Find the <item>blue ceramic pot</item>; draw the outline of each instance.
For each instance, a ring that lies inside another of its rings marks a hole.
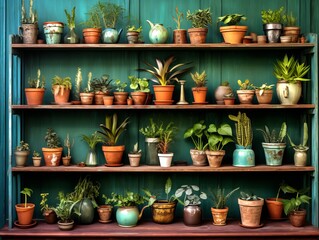
[[[246,147],[242,146],[236,144],[236,148],[233,153],[233,166],[242,167],[250,167],[255,166],[255,156],[254,152],[251,148],[251,146]]]
[[[275,166],[277,166],[282,165],[282,161],[284,153],[284,151],[286,147],[286,143],[262,143],[262,147],[263,145],[266,161],[266,165]]]
[[[139,218],[139,211],[137,207],[135,206],[132,206],[128,207],[119,207],[116,212],[116,219],[119,226],[124,227],[132,227],[136,226]]]
[[[122,29],[118,30],[117,30],[113,28],[106,28],[102,33],[102,39],[103,43],[110,43],[110,44],[114,43],[118,43],[120,38],[121,32],[122,34]]]

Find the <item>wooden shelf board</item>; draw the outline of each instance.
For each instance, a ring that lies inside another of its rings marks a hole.
[[[235,220],[229,220],[226,226],[215,226],[209,221],[207,221],[200,226],[194,227],[190,227],[186,226],[180,221],[170,224],[163,225],[150,222],[145,222],[141,221],[136,227],[128,228],[124,228],[120,227],[114,222],[107,224],[95,223],[88,225],[77,225],[72,231],[63,231],[59,230],[57,224],[47,224],[41,221],[35,227],[27,229],[21,229],[14,227],[12,230],[5,227],[0,230],[0,236],[4,239],[14,239],[20,236],[25,239],[30,238],[41,238],[51,237],[49,239],[65,237],[80,239],[91,238],[128,238],[132,237],[137,238],[154,238],[163,237],[172,238],[197,237],[206,239],[220,237],[255,237],[253,239],[265,237],[282,237],[286,239],[288,237],[306,239],[319,236],[319,229],[310,225],[299,228],[293,227],[287,220],[274,222],[265,222],[263,227],[254,229],[244,228],[239,225],[239,221]]]
[[[109,167],[105,166],[87,167],[80,167],[76,165],[69,166],[64,166],[50,167],[46,166],[36,167],[31,166],[21,167],[13,167],[11,172],[76,172],[138,172],[156,172],[160,173],[165,172],[222,172],[314,172],[315,170],[314,166],[297,167],[293,165],[272,166],[260,165],[252,167],[242,167],[226,166],[222,166],[218,168],[214,168],[207,166],[172,166],[167,168],[158,166],[148,166],[144,165],[137,167],[130,167],[129,165],[125,165],[120,167]]]
[[[315,109],[315,104],[304,104],[286,105],[278,104],[258,105],[260,104],[242,105],[239,104],[235,105],[220,105],[214,104],[198,105],[190,104],[188,105],[108,105],[110,106],[104,105],[13,105],[11,106],[13,110],[51,110],[55,109],[64,110],[96,110],[100,109],[103,110],[108,109],[112,109],[117,110],[115,109],[136,110],[141,109],[145,110],[176,109],[181,109],[179,110],[188,109],[194,110],[211,109],[216,109],[221,110],[226,109],[252,109],[256,110],[273,109]]]

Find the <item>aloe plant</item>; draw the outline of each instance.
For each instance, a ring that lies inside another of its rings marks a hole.
[[[308,126],[306,122],[304,122],[303,127],[303,138],[302,143],[301,143],[297,145],[292,141],[291,137],[287,134],[287,136],[291,146],[296,150],[307,150],[310,148],[307,146],[308,140]]]
[[[191,77],[193,80],[197,88],[198,87],[205,87],[207,83],[207,75],[205,71],[201,72],[203,73],[194,72],[196,73],[190,73]]]
[[[232,190],[226,194],[224,188],[220,188],[219,185],[217,189],[214,193],[213,191],[213,197],[212,199],[213,203],[213,207],[216,209],[225,209],[227,205],[226,204],[227,200],[229,199],[232,194],[238,190],[239,190],[239,187],[236,188]]]
[[[270,131],[269,127],[266,125],[265,124],[264,129],[256,129],[262,132],[264,138],[264,142],[267,143],[283,143],[287,134],[287,127],[286,122],[283,122],[282,124],[278,136],[276,130],[274,129]]]

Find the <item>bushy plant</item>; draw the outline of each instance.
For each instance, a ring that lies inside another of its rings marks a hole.
[[[218,21],[216,22],[222,22],[226,25],[230,26],[233,25],[238,25],[243,19],[243,21],[247,20],[247,16],[246,18],[245,15],[241,14],[230,14],[226,15],[223,15],[225,16],[218,17]]]
[[[201,200],[206,200],[207,198],[207,194],[204,192],[200,191],[200,188],[196,185],[183,185],[175,191],[175,196],[178,201],[183,205],[185,206],[192,205],[197,205],[201,204]],[[184,193],[184,198],[182,201],[180,198]]]
[[[209,7],[206,9],[199,9],[193,12],[192,13],[189,9],[187,12],[186,18],[187,20],[192,22],[192,27],[195,28],[206,28],[210,25],[212,24],[212,14]]]
[[[52,128],[48,128],[44,139],[45,139],[46,143],[48,148],[58,148],[60,146],[60,142],[59,138],[57,134]]]

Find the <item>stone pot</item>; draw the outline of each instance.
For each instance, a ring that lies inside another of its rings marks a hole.
[[[28,157],[30,153],[29,151],[16,151],[14,152],[15,156],[16,167],[22,167],[26,166],[26,165],[28,158]]]
[[[260,223],[261,218],[262,208],[264,204],[264,199],[260,198],[258,199],[260,200],[253,200],[251,201],[243,200],[239,198],[238,200],[239,208],[240,206],[241,225],[245,227],[260,227],[261,225],[261,221]]]
[[[205,151],[201,150],[191,149],[190,152],[191,158],[194,166],[206,166],[208,164],[207,160],[207,156]]]
[[[130,153],[128,154],[129,162],[131,167],[138,167],[140,164],[140,162],[142,154],[141,153],[133,154],[134,153]]]

